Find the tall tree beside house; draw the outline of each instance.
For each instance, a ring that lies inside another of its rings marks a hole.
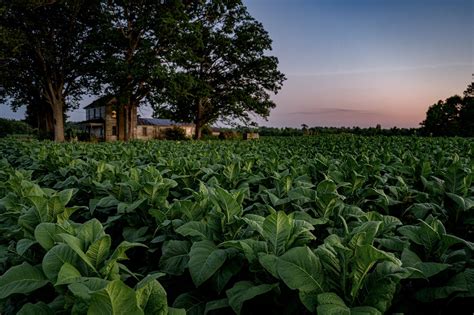
[[[186,7],[187,23],[183,24],[170,59],[174,64],[173,82],[166,86],[161,99],[157,100],[154,107],[155,115],[170,117],[177,121],[192,121],[196,124],[195,138],[201,138],[201,128],[205,125],[219,120],[233,122],[239,121],[245,123],[250,121],[253,114],[266,118],[275,104],[270,98],[271,93],[277,93],[286,77],[279,71],[277,58],[266,54],[272,47],[272,41],[262,25],[251,16],[240,0],[198,0]]]
[[[96,1],[76,0],[50,1],[26,0],[20,1],[8,0],[3,2],[4,10],[0,20],[0,42],[2,60],[0,70],[0,82],[4,96],[12,101],[11,106],[27,105],[39,108],[46,105],[48,109],[45,113],[52,112],[54,128],[54,140],[59,141],[64,141],[64,112],[77,106],[79,100],[85,91],[91,88],[91,84],[87,79],[86,72],[89,66],[98,55],[91,44],[95,41],[94,34],[94,29],[100,17],[100,2]],[[41,114],[41,109],[34,112]]]
[[[126,140],[136,138],[137,109],[141,104],[152,102],[160,92],[168,77],[169,68],[165,56],[170,48],[170,44],[180,24],[179,20],[182,13],[180,1],[170,0],[153,1],[145,0],[110,0],[104,5],[108,20],[107,25],[103,25],[100,32],[103,37],[103,45],[102,49],[106,54],[104,61],[104,67],[100,68],[96,75],[98,79],[106,88],[106,93],[115,96],[115,104],[117,108],[118,134],[120,140]]]

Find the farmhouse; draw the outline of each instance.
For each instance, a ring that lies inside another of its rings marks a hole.
[[[118,114],[116,104],[116,98],[109,96],[104,96],[93,102],[84,108],[86,111],[86,120],[80,123],[81,128],[87,132],[92,137],[106,141],[124,140],[123,135],[126,129],[126,118],[122,115]],[[131,138],[140,139],[156,139],[163,138],[165,129],[176,127],[182,128],[185,132],[186,136],[192,137],[194,129],[194,124],[188,123],[179,123],[168,119],[148,118],[143,118],[137,115],[136,107],[128,119],[134,119],[136,123],[132,125]]]

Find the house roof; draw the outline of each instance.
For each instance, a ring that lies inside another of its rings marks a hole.
[[[138,117],[137,120],[137,125],[147,125],[164,126],[168,126],[172,125],[179,126],[190,126],[193,124],[188,123],[184,123],[176,122],[172,120],[168,119],[150,118],[144,118]]]
[[[83,108],[85,109],[101,107],[102,107],[106,105],[113,100],[114,96],[112,95],[106,95],[97,99],[88,105]]]

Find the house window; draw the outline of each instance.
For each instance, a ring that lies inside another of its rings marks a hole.
[[[86,120],[89,120],[90,118],[90,111],[88,108],[86,111]]]
[[[144,126],[142,132],[143,136],[147,136],[147,128],[145,127]]]
[[[94,108],[93,111],[93,118],[96,118],[96,108]]]
[[[112,126],[112,136],[116,136],[117,134],[117,127],[116,126]]]

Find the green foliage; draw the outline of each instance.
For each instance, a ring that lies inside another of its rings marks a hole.
[[[18,121],[9,119],[0,118],[0,138],[3,137],[10,135],[16,135],[20,134],[25,135],[33,134],[34,130],[26,123],[22,121]]]
[[[321,314],[460,313],[472,303],[474,272],[472,233],[474,220],[473,141],[461,138],[363,137],[340,135],[333,136],[287,138],[264,138],[257,142],[214,141],[208,142],[143,142],[88,144],[81,143],[23,142],[8,138],[0,141],[0,310],[4,314],[102,313],[107,314],[173,314],[252,313],[263,308],[269,313],[297,314],[310,312]]]
[[[453,96],[448,98],[444,101],[441,100],[437,103],[430,106],[426,114],[426,119],[421,123],[423,132],[428,135],[439,136],[457,136],[474,137],[474,98],[469,90],[470,87],[472,92],[472,83],[471,85],[466,91],[464,97],[458,96]]]
[[[187,138],[186,133],[184,129],[176,126],[173,126],[175,127],[165,129],[163,133],[164,135],[164,139],[171,140],[186,140]]]
[[[162,97],[154,106],[155,113],[159,116],[169,117],[179,121],[193,121],[196,125],[196,137],[200,139],[202,126],[220,120],[249,122],[252,114],[267,117],[275,104],[270,98],[270,93],[278,93],[286,77],[278,69],[278,58],[266,54],[271,48],[271,40],[263,25],[251,16],[242,1],[205,0],[185,6],[184,14],[185,18],[175,40],[171,57],[174,67],[174,72],[170,77],[170,82],[163,91]]]
[[[44,131],[49,132],[54,123],[55,140],[64,141],[64,113],[67,109],[76,108],[85,91],[93,91],[95,86],[91,80],[89,71],[93,63],[102,57],[101,52],[96,50],[94,44],[98,39],[92,29],[96,29],[101,19],[101,2],[73,1],[56,1],[49,3],[33,0],[5,2],[5,9],[0,18],[0,31],[10,36],[0,36],[0,46],[3,65],[0,69],[1,93],[7,96],[8,103],[14,108],[27,105],[29,114],[38,115],[38,126],[41,130],[40,120],[49,121],[50,126],[46,127]]]

